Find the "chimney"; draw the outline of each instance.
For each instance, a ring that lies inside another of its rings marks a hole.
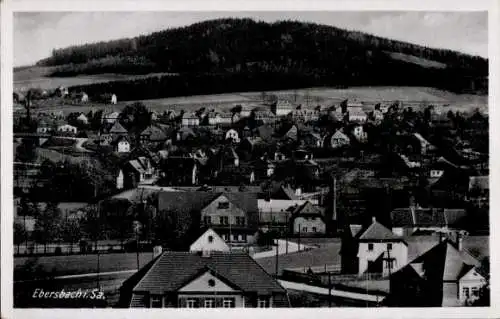
[[[374,216],[372,216],[372,223],[376,223],[376,217]]]

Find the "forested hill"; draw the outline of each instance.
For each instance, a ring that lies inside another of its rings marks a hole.
[[[487,90],[488,61],[480,57],[471,56],[448,50],[432,49],[416,45],[323,25],[290,21],[271,23],[259,22],[249,19],[217,19],[198,23],[185,27],[167,30],[140,37],[77,46],[54,50],[52,56],[37,63],[44,66],[58,66],[51,76],[71,76],[81,74],[117,73],[134,74],[145,74],[155,72],[164,72],[197,75],[209,73],[222,75],[271,73],[276,74],[299,74],[310,77],[317,85],[384,85],[388,84],[432,86],[457,91],[483,91]]]

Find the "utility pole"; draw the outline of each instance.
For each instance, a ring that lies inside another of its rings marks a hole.
[[[299,225],[298,229],[299,227],[298,232],[298,250],[300,253],[300,246],[301,240],[300,242],[301,236],[301,226],[299,223],[298,227]]]
[[[287,213],[286,214],[286,219],[285,230],[286,246],[286,254],[288,254],[288,240],[289,224],[289,217]]]
[[[232,251],[232,246],[231,239],[232,235],[231,224],[231,216],[228,216],[229,230],[229,236],[228,240],[229,244],[230,254]]]
[[[329,293],[328,298],[329,306],[331,309],[332,305],[332,301],[331,298],[332,288],[331,277],[331,273],[332,272],[328,271],[328,281]]]
[[[99,250],[97,250],[97,288],[101,287],[100,286],[100,259]]]
[[[278,279],[279,265],[279,246],[278,239],[274,239],[276,240],[276,258],[275,271],[275,275],[276,279]]]

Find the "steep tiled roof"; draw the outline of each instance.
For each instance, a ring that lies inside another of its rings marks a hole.
[[[398,208],[391,212],[392,227],[434,227],[453,226],[457,226],[462,222],[466,215],[465,209],[450,209],[428,208],[414,208],[413,210],[410,208]]]
[[[445,240],[432,248],[411,262],[410,265],[415,264],[422,270],[422,272],[428,280],[450,281],[454,281],[458,280],[469,271],[473,268],[479,266],[479,262],[465,251],[459,251],[450,241]],[[411,266],[414,268],[417,266]]]
[[[117,120],[110,129],[109,132],[109,133],[116,134],[126,134],[127,132],[127,131]]]
[[[232,203],[243,210],[248,214],[248,221],[250,228],[256,225],[258,221],[258,215],[257,194],[248,192],[228,193],[221,193],[212,192],[196,191],[194,192],[160,192],[158,195],[158,211],[174,211],[182,213],[199,212],[217,198],[222,195],[223,195]]]
[[[311,202],[307,201],[305,203],[295,209],[292,214],[295,216],[300,215],[318,215],[322,216],[323,211],[317,207],[313,206]]]
[[[204,257],[200,254],[183,252],[165,252],[156,259],[152,264],[148,265],[146,271],[142,271],[141,274],[132,277],[124,283],[124,286],[132,287],[132,291],[142,292],[146,291],[152,294],[162,294],[166,292],[172,292],[176,291],[186,284],[191,279],[202,271],[208,268],[218,275],[245,292],[254,292],[260,294],[270,294],[276,292],[285,292],[285,290],[248,255],[243,253],[234,253],[212,252],[210,257]]]
[[[167,139],[167,136],[164,131],[160,128],[156,126],[152,125],[151,125],[145,129],[141,132],[141,135],[145,135],[148,136],[150,141],[163,141]]]
[[[390,230],[375,220],[374,220],[372,224],[363,232],[362,232],[358,238],[360,240],[402,240],[402,238],[396,235]]]

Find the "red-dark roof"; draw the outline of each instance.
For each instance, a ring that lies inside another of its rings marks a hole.
[[[248,225],[251,229],[257,227],[258,219],[257,193],[244,192],[232,193],[194,191],[196,192],[162,192],[158,193],[158,211],[175,211],[181,213],[199,212],[217,198],[222,195],[226,197],[229,201],[247,213],[248,217]]]
[[[269,294],[279,292],[284,293],[285,289],[270,275],[247,254],[243,253],[212,252],[210,257],[203,257],[200,253],[178,252],[165,252],[154,260],[154,262],[149,264],[143,269],[140,270],[140,274],[132,276],[124,283],[124,287],[128,287],[134,292],[148,292],[152,294],[163,294],[166,292],[174,292],[181,288],[191,280],[198,274],[208,268],[229,283],[239,288],[244,292],[254,292],[258,294]]]
[[[467,252],[465,250],[459,251],[449,240],[445,240],[432,248],[414,260],[406,267],[419,267],[422,271],[421,275],[425,275],[428,280],[445,281],[454,281],[458,280],[473,268],[479,266],[479,262]]]
[[[391,212],[392,227],[439,227],[448,226],[457,227],[461,225],[466,215],[466,211],[463,209],[417,208],[413,209],[407,208],[398,208]]]
[[[366,230],[361,233],[358,239],[362,241],[366,241],[393,240],[402,241],[402,238],[398,236],[386,227],[375,220]]]

